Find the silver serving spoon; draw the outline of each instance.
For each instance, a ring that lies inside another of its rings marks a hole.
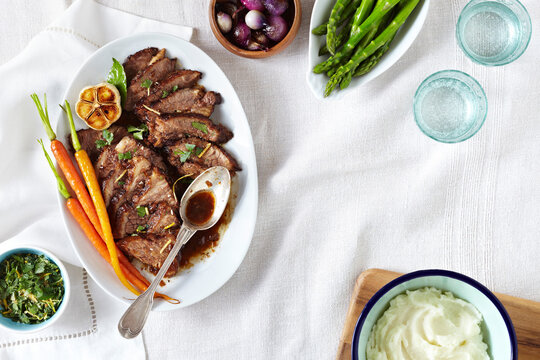
[[[226,168],[219,166],[215,166],[205,171],[201,174],[192,182],[183,195],[180,202],[180,216],[183,222],[182,226],[177,236],[176,242],[156,276],[146,291],[139,296],[130,306],[119,321],[118,328],[121,335],[126,338],[134,338],[142,331],[153,303],[154,298],[154,294],[158,285],[179,251],[198,230],[205,230],[215,225],[222,215],[227,204],[230,192],[231,184],[231,180],[229,172]],[[203,191],[207,191],[212,193],[215,200],[213,213],[205,223],[201,224],[194,224],[186,214],[187,205],[192,196]]]

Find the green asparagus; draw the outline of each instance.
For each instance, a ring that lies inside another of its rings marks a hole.
[[[343,24],[344,22],[350,20],[352,15],[353,15],[360,4],[362,0],[353,0],[347,7],[344,11],[342,17],[340,21],[337,25],[339,26]],[[326,34],[328,22],[325,22],[312,30],[312,34],[314,35],[321,36]]]
[[[358,32],[361,25],[367,18],[371,13],[375,4],[375,0],[363,0],[359,7],[357,9],[353,17],[353,24],[350,35],[352,36]],[[377,5],[382,1],[378,0]]]
[[[359,66],[354,73],[353,77],[356,77],[364,75],[370,71],[380,60],[383,55],[389,50],[392,39],[379,49]]]
[[[333,55],[335,54],[336,50],[340,48],[348,39],[353,33],[351,32],[361,24],[368,16],[372,10],[375,0],[363,0],[352,18],[338,35],[333,49],[328,46],[328,34],[327,37],[327,45],[323,46],[319,52],[319,56],[323,55],[329,52]]]
[[[383,18],[385,14],[389,12],[392,8],[400,2],[400,0],[385,0],[378,5],[377,5],[371,14],[358,28],[358,32],[354,35],[350,37],[348,41],[341,50],[327,60],[315,66],[313,70],[316,73],[322,73],[327,71],[352,53],[358,44],[362,39],[372,28],[373,23]]]
[[[341,47],[347,40],[349,38],[351,29],[353,24],[353,18],[351,18],[349,22],[345,25],[338,35],[336,42],[337,42],[337,48]],[[326,44],[325,44],[320,48],[319,52],[319,56],[322,56],[328,54],[329,52],[328,48]]]
[[[337,32],[337,28],[342,16],[345,9],[350,3],[351,0],[337,0],[333,8],[328,22],[327,29],[326,40],[327,46],[329,50],[332,54],[335,53],[336,42]]]
[[[335,88],[353,68],[372,55],[380,48],[384,46],[390,39],[392,39],[399,29],[407,19],[419,2],[419,0],[403,0],[403,4],[396,15],[393,20],[383,32],[378,36],[367,46],[363,49],[359,48],[347,63],[341,66],[328,82],[325,91],[325,97],[330,95]],[[375,9],[374,13],[379,9]]]
[[[381,21],[379,21],[366,36],[362,40],[359,45],[358,49],[363,49],[374,39],[378,32],[378,26],[380,25]],[[347,78],[349,79],[345,81],[346,77],[341,81],[340,86],[342,89],[346,88],[352,79],[352,73],[351,76]],[[336,73],[339,68],[334,70],[330,76],[332,76]]]
[[[379,25],[380,25],[380,21],[376,23],[374,23],[372,28],[369,32],[361,41],[359,45],[359,48],[365,48],[373,39],[377,34]],[[330,77],[334,75],[340,67],[341,63],[340,64],[334,67],[327,72],[327,75]]]
[[[364,49],[371,41],[382,33],[387,27],[391,22],[394,16],[395,12],[393,9],[392,11],[386,14],[384,18],[379,21],[379,22],[374,24],[373,30],[365,36],[360,43],[357,49]],[[340,83],[340,87],[342,90],[349,86],[357,67],[362,64],[358,64],[351,69],[343,78]],[[332,76],[337,70],[336,68],[330,76]]]

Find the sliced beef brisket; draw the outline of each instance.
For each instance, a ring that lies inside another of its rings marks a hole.
[[[142,71],[137,74],[131,81],[127,90],[127,97],[125,105],[126,110],[132,111],[136,103],[145,97],[152,89],[155,83],[165,78],[169,73],[173,71],[176,63],[176,59],[170,59],[165,57],[148,66]]]

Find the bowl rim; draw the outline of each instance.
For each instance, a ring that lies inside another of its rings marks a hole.
[[[288,47],[293,41],[298,33],[301,25],[302,12],[300,0],[290,0],[295,7],[293,21],[287,35],[280,41],[266,51],[261,50],[257,51],[242,49],[231,42],[222,34],[217,25],[215,7],[218,0],[209,0],[209,21],[211,30],[214,36],[221,46],[233,54],[239,56],[252,59],[266,58],[278,54]]]
[[[14,333],[25,334],[37,332],[45,329],[49,327],[54,323],[62,316],[66,309],[70,299],[71,286],[69,276],[67,270],[61,260],[51,252],[41,247],[28,244],[20,244],[16,245],[12,245],[2,249],[0,252],[0,263],[4,260],[7,253],[11,253],[7,256],[18,253],[23,253],[30,250],[42,254],[54,262],[59,267],[64,284],[64,295],[60,306],[54,315],[46,321],[36,324],[25,324],[24,328],[18,329],[10,327],[0,322],[0,328],[5,329]]]
[[[439,276],[448,277],[465,283],[474,287],[490,300],[498,310],[504,321],[509,335],[511,348],[511,360],[518,359],[517,346],[517,339],[514,327],[510,317],[505,308],[498,298],[486,287],[479,282],[463,274],[448,270],[438,269],[429,269],[425,270],[419,270],[405,274],[391,281],[376,292],[369,300],[364,307],[356,323],[351,345],[352,360],[359,360],[358,355],[358,345],[360,333],[366,319],[373,307],[386,293],[398,285],[413,279],[424,277]]]
[[[479,81],[471,75],[463,71],[454,69],[443,69],[435,72],[426,77],[420,84],[416,90],[413,97],[413,116],[416,124],[423,134],[438,142],[446,144],[454,144],[466,141],[478,133],[482,128],[487,118],[489,109],[489,105],[486,93]],[[455,75],[462,76],[471,81],[471,85],[475,86],[481,96],[482,103],[485,110],[481,119],[477,119],[477,121],[473,123],[467,131],[476,128],[476,130],[456,138],[446,139],[438,138],[424,128],[418,121],[417,108],[417,104],[418,98],[421,92],[434,78],[447,73],[451,78],[456,79]]]

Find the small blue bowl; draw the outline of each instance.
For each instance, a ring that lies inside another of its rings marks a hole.
[[[0,327],[13,332],[26,333],[36,332],[44,329],[50,326],[59,319],[67,307],[70,296],[70,280],[66,269],[59,259],[47,250],[38,247],[30,246],[21,246],[23,247],[9,248],[0,254],[0,263],[13,254],[32,254],[43,255],[58,266],[63,279],[64,289],[64,295],[61,303],[55,314],[47,320],[38,324],[26,324],[17,322],[5,317],[0,314]]]
[[[486,94],[480,84],[468,74],[457,70],[444,70],[435,73],[426,78],[419,86],[414,96],[413,103],[414,118],[418,126],[423,133],[434,140],[445,143],[457,143],[468,139],[477,133],[485,122],[488,107]]]
[[[472,61],[485,66],[499,66],[508,64],[519,58],[526,50],[531,40],[532,30],[531,18],[526,9],[518,0],[471,0],[464,8],[461,13],[456,26],[456,35],[458,44],[463,51]]]
[[[483,316],[483,338],[488,346],[488,352],[492,360],[518,360],[518,354],[517,339],[511,319],[502,304],[491,291],[477,281],[459,273],[443,270],[421,270],[404,275],[390,282],[375,293],[365,306],[357,322],[352,341],[352,360],[366,360],[366,347],[372,328],[389,306],[391,300],[408,290],[414,290],[426,287],[433,287],[445,291],[452,292],[455,296],[472,304]]]

